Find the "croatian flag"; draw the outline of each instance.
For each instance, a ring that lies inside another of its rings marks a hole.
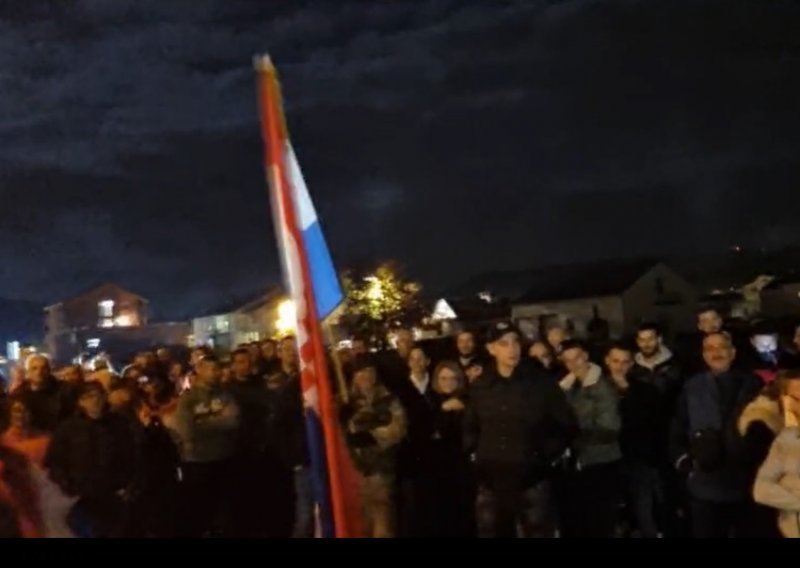
[[[358,512],[351,507],[357,502],[354,471],[338,427],[334,396],[322,339],[320,321],[327,317],[342,301],[343,295],[317,216],[288,136],[276,70],[267,55],[255,59],[258,80],[262,133],[265,144],[265,159],[276,232],[287,287],[296,305],[297,317],[297,337],[304,408],[315,498],[317,507],[318,533],[323,537],[358,537]]]

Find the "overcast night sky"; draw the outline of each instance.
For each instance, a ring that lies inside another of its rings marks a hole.
[[[48,302],[110,278],[152,299],[161,317],[176,317],[216,306],[229,296],[263,287],[280,278],[264,180],[251,57],[269,51],[282,76],[290,133],[339,267],[372,259],[398,258],[429,287],[441,287],[482,271],[585,259],[721,250],[736,242],[778,246],[800,243],[800,33],[800,3],[793,0],[412,1],[144,0],[0,0],[0,192],[4,209],[0,229],[0,296]]]

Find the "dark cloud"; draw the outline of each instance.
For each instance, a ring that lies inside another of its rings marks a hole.
[[[2,0],[0,12],[0,196],[13,205],[3,224],[1,287],[12,297],[51,299],[108,277],[139,287],[166,316],[187,313],[276,279],[278,269],[262,168],[251,56],[269,50],[281,71],[293,140],[337,260],[343,264],[369,258],[399,258],[434,287],[479,270],[554,261],[723,247],[744,234],[774,245],[796,242],[794,192],[800,180],[798,77],[800,6],[793,1],[695,0],[608,0],[473,2],[446,0],[423,2],[254,2],[246,0]]]

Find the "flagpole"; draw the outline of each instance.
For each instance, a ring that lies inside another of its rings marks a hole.
[[[304,341],[298,345],[301,359],[301,384],[310,397],[310,410],[306,413],[306,428],[310,449],[318,442],[314,433],[318,427],[322,438],[323,455],[312,452],[312,466],[318,473],[319,483],[328,486],[327,497],[320,492],[318,501],[319,505],[329,507],[333,522],[333,531],[330,536],[351,536],[352,529],[343,492],[343,467],[347,456],[336,450],[342,444],[330,380],[324,377],[328,374],[320,323],[316,314],[316,305],[308,261],[304,254],[297,254],[305,244],[298,226],[297,215],[286,177],[284,145],[288,138],[279,87],[275,70],[268,56],[255,57],[254,64],[259,77],[258,85],[263,137],[265,144],[265,160],[276,222],[276,231],[284,223],[284,230],[280,231],[278,241],[283,260],[284,275],[298,305],[298,341],[304,335]],[[314,428],[314,407],[318,413],[319,424]]]
[[[336,347],[335,340],[331,324],[326,320],[322,325],[330,345],[332,359],[339,389],[341,401],[346,405],[349,401],[349,394],[344,373],[343,367],[339,353]]]

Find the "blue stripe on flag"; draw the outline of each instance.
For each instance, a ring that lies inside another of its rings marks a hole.
[[[335,538],[335,532],[331,504],[331,497],[329,490],[327,461],[321,421],[315,411],[309,408],[305,410],[306,433],[310,452],[312,487],[315,501],[319,507],[320,534],[324,538]]]
[[[343,298],[341,287],[327,246],[319,222],[315,220],[303,233],[318,317],[321,320],[327,317],[339,304]]]

